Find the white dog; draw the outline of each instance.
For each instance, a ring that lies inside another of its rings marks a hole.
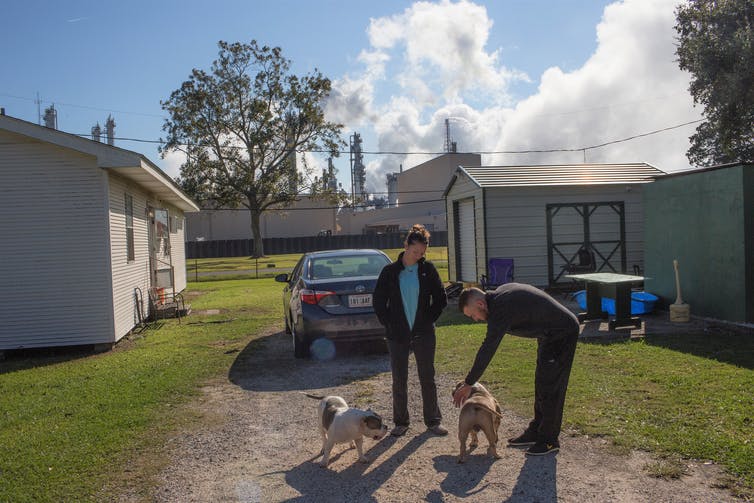
[[[321,467],[327,467],[332,447],[337,443],[353,442],[357,450],[360,462],[367,463],[367,459],[363,453],[363,437],[369,437],[380,441],[386,434],[388,429],[379,415],[369,410],[362,410],[349,407],[345,400],[338,396],[320,396],[304,393],[308,397],[320,400],[318,411],[320,430],[323,441]]]

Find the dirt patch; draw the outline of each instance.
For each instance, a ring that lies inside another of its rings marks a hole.
[[[390,374],[387,354],[349,354],[330,361],[294,360],[288,338],[279,332],[240,352],[225,382],[209,384],[191,408],[207,419],[205,428],[173,438],[165,447],[173,461],[159,476],[148,501],[192,502],[223,501],[256,502],[297,501],[361,502],[450,501],[507,502],[714,502],[737,501],[727,490],[714,487],[724,478],[719,466],[688,461],[671,472],[679,478],[657,478],[648,474],[664,462],[640,451],[617,455],[605,439],[562,434],[560,454],[529,458],[522,450],[498,446],[503,459],[495,460],[486,455],[486,441],[481,434],[480,445],[465,464],[458,464],[457,411],[449,399],[455,377],[440,375],[437,380],[444,423],[451,432],[446,438],[429,435],[421,421],[421,399],[413,361],[409,386],[412,426],[405,438],[386,437],[380,441],[364,440],[369,464],[356,463],[356,452],[345,444],[334,447],[331,464],[326,470],[317,464],[321,443],[316,424],[316,402],[299,392],[340,395],[353,406],[371,408],[391,420]],[[521,432],[529,420],[506,412],[498,434],[503,439]],[[142,498],[134,494],[123,494],[120,501],[137,501]]]

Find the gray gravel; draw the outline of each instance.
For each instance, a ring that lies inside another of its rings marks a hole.
[[[736,501],[726,490],[713,487],[723,472],[714,465],[688,461],[685,477],[671,481],[648,476],[644,467],[656,461],[647,453],[616,454],[604,439],[562,434],[561,451],[556,456],[526,457],[522,450],[499,446],[500,461],[486,456],[486,441],[480,433],[480,445],[465,464],[458,465],[457,412],[450,401],[450,393],[457,376],[437,376],[444,423],[451,432],[446,438],[429,435],[422,424],[418,381],[412,365],[410,386],[412,426],[405,438],[386,437],[380,441],[365,440],[364,445],[369,464],[356,463],[356,450],[340,444],[333,450],[331,466],[322,469],[317,462],[321,441],[316,425],[316,401],[304,396],[300,391],[341,395],[352,406],[372,409],[391,419],[389,362],[386,354],[338,354],[333,361],[294,360],[288,337],[278,332],[240,352],[226,380],[208,385],[191,408],[204,419],[205,428],[175,436],[165,447],[172,461],[167,469],[159,475],[148,501],[169,502],[266,502],[289,501],[316,502],[391,502],[421,501],[438,502],[713,502]],[[502,439],[521,432],[529,420],[506,411],[499,433]],[[122,494],[122,501],[141,501],[144,495]]]

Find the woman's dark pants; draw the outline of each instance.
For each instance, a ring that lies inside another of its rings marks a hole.
[[[433,333],[420,336],[414,335],[411,340],[388,340],[392,374],[393,417],[394,424],[408,426],[410,422],[408,407],[408,373],[409,353],[413,348],[422,394],[424,423],[428,428],[440,424],[442,416],[438,405],[436,384],[434,379],[435,375],[434,362],[436,341]]]

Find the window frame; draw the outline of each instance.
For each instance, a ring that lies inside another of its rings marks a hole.
[[[134,206],[133,197],[130,193],[125,193],[124,202],[125,225],[126,243],[126,259],[127,263],[135,262],[135,248],[134,225]]]

